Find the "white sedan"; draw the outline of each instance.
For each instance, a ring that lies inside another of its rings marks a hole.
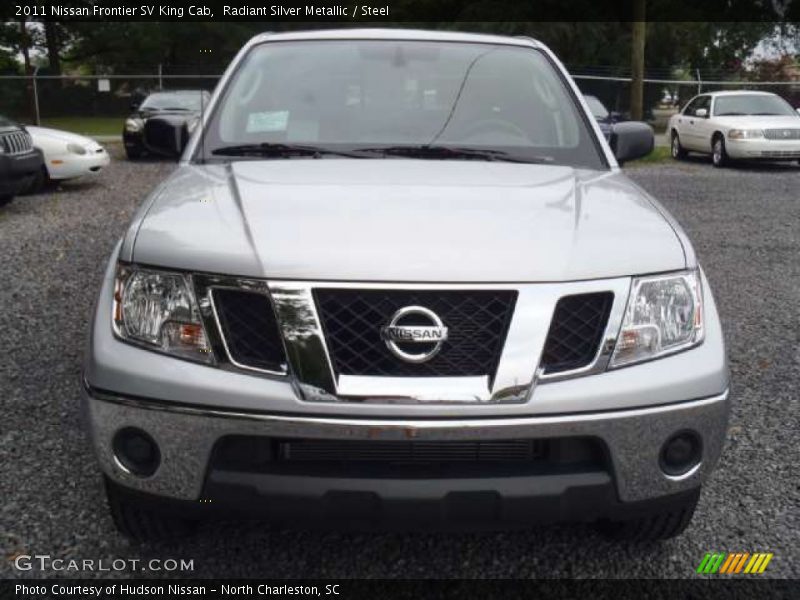
[[[42,173],[33,184],[31,191],[39,189],[48,182],[71,179],[97,173],[110,163],[110,158],[105,148],[93,139],[69,132],[47,128],[32,126],[26,126],[27,130],[32,137],[34,146],[42,151],[44,158],[44,165]]]
[[[671,146],[671,154],[674,159],[682,159],[690,152],[697,152],[711,155],[714,166],[723,167],[733,159],[790,160],[800,160],[800,109],[795,109],[781,97],[771,93],[755,91],[726,91],[701,94],[694,97],[681,112],[671,117],[668,124],[667,133]]]

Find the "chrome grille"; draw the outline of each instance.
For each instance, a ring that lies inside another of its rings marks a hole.
[[[771,140],[800,140],[800,128],[776,128],[774,129],[764,129],[764,137]]]
[[[472,376],[494,376],[514,309],[517,292],[509,290],[382,290],[318,289],[314,292],[335,371],[341,375],[420,377]],[[381,329],[387,325],[398,310],[408,306],[422,306],[436,313],[449,330],[449,336],[436,356],[422,364],[405,363],[391,354],[381,336]]]
[[[8,133],[0,134],[0,144],[2,144],[6,153],[12,155],[23,154],[29,152],[33,149],[32,138],[26,131],[15,131]]]

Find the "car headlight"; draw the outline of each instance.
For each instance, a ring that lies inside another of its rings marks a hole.
[[[180,273],[118,265],[113,302],[113,326],[118,336],[128,341],[166,353],[211,364],[213,358],[192,288],[190,276]]]
[[[143,126],[143,122],[141,119],[131,118],[126,119],[124,127],[126,131],[133,133],[137,132],[141,130]]]
[[[757,129],[731,129],[728,133],[729,139],[754,139],[763,138],[764,136],[763,130]]]
[[[74,143],[68,143],[66,147],[67,151],[74,154],[79,155],[85,155],[87,152],[86,148],[78,144]]]
[[[701,343],[704,337],[702,288],[699,270],[649,277],[634,278],[620,332],[610,364],[611,368],[648,360],[683,350]]]

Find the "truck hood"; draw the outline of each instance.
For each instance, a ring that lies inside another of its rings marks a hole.
[[[620,172],[598,172],[559,166],[491,162],[390,159],[301,159],[233,162],[227,165],[181,165],[161,187],[130,229],[124,248],[132,249],[127,258],[139,263],[197,271],[284,279],[413,282],[534,282],[605,278],[685,268],[684,246],[660,207]]]

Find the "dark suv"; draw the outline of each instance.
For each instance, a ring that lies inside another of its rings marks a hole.
[[[43,164],[43,158],[41,152],[33,147],[32,138],[23,127],[0,115],[0,206],[9,203],[16,194],[20,193],[29,187],[34,177],[41,171]]]

